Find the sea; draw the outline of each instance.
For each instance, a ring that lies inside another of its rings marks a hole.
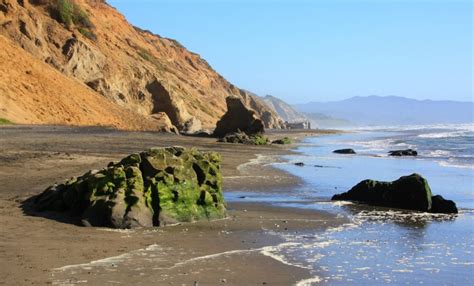
[[[326,211],[348,219],[347,224],[322,231],[308,231],[288,234],[274,233],[288,242],[273,248],[268,255],[281,258],[282,262],[310,270],[313,278],[299,281],[297,285],[449,285],[474,285],[474,124],[449,125],[378,127],[352,129],[343,134],[307,138],[298,146],[296,155],[286,156],[285,161],[274,166],[301,178],[304,183],[288,193],[276,192],[234,192],[226,194],[229,201],[241,200],[271,203],[278,206]],[[334,194],[344,192],[364,179],[390,181],[413,173],[422,174],[428,181],[433,193],[456,202],[459,211],[458,215],[433,214],[367,206],[346,202],[335,202],[330,200]],[[416,157],[389,157],[387,151],[408,148],[415,149],[420,154]],[[333,154],[334,149],[351,148],[357,151],[356,155]],[[303,162],[305,166],[296,166],[296,162]]]

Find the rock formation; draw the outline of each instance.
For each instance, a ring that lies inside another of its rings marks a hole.
[[[270,95],[267,95],[261,99],[268,105],[270,109],[274,110],[284,121],[293,122],[299,122],[308,121],[308,119],[304,114],[300,113],[293,108],[292,106],[280,99]]]
[[[254,110],[267,128],[279,128],[279,118],[266,106],[257,102],[244,92],[227,81],[220,75],[200,56],[187,50],[175,40],[162,37],[130,25],[120,13],[104,1],[98,0],[32,0],[28,1],[0,0],[0,35],[4,36],[0,46],[9,45],[29,55],[29,59],[36,65],[47,63],[41,69],[48,73],[59,71],[63,75],[60,86],[54,80],[41,76],[34,72],[28,76],[31,80],[24,79],[27,68],[21,70],[12,65],[8,68],[23,75],[18,79],[1,77],[0,82],[2,89],[0,96],[0,117],[19,123],[55,123],[81,125],[112,125],[121,129],[156,130],[171,130],[175,127],[181,131],[194,132],[200,126],[204,129],[213,129],[217,122],[226,111],[226,96],[240,97],[246,105]],[[79,108],[74,111],[72,101],[79,105],[88,100],[84,93],[100,95],[106,104],[90,103],[86,109],[102,110],[108,114],[108,108],[126,110],[122,112],[134,115],[137,119],[131,120],[112,118],[101,120],[83,119],[85,112]],[[165,113],[174,126],[156,125],[164,123],[153,120],[159,112]],[[69,101],[60,96],[64,90],[80,90]],[[44,87],[52,97],[58,95],[57,100],[40,99]],[[61,109],[63,105],[71,107],[67,112]],[[15,111],[10,111],[10,104],[14,103]],[[15,87],[17,80],[22,92]],[[24,82],[29,88],[21,87]],[[144,124],[136,126],[136,122]]]
[[[223,137],[227,134],[241,131],[249,135],[260,134],[264,132],[264,124],[262,120],[257,116],[255,111],[247,107],[243,102],[241,98],[237,97],[229,97],[226,99],[227,105],[227,111],[217,123],[216,127],[214,131],[214,136],[219,137]]]
[[[272,140],[272,144],[276,144],[283,145],[292,144],[292,140],[288,137],[284,137],[284,138],[274,140],[273,142]]]
[[[356,152],[352,149],[346,148],[348,149],[342,149],[334,150],[333,153],[342,154],[356,154]]]
[[[261,134],[250,135],[250,136],[243,132],[238,132],[230,133],[225,135],[224,137],[219,139],[218,142],[229,143],[245,144],[252,145],[266,145],[270,143],[269,139]]]
[[[158,148],[125,157],[119,163],[112,163],[105,169],[98,171],[90,171],[82,176],[68,180],[64,183],[49,187],[42,193],[31,200],[32,206],[37,212],[50,211],[62,212],[80,219],[84,225],[120,228],[125,228],[159,226],[178,222],[220,218],[225,217],[225,206],[222,193],[222,178],[220,168],[221,159],[219,153],[203,153],[193,149],[186,149],[179,147]]]
[[[406,149],[404,150],[399,150],[389,151],[389,156],[416,156],[418,155],[417,151],[416,151],[412,149]]]
[[[411,175],[402,177],[392,182],[383,182],[371,180],[365,180],[359,183],[347,192],[341,194],[337,194],[332,197],[332,200],[342,200],[355,201],[368,204],[370,205],[415,210],[425,212],[434,212],[457,213],[457,208],[453,202],[444,200],[441,196],[432,197],[431,189],[426,179],[416,173]]]

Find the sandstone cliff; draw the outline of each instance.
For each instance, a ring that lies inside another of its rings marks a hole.
[[[274,110],[283,120],[290,122],[304,121],[309,119],[304,115],[305,114],[300,113],[293,108],[292,106],[280,99],[270,95],[266,95],[266,96],[262,98],[262,99],[270,109]]]
[[[0,94],[0,115],[22,123],[52,123],[45,119],[26,102],[18,101],[15,106],[22,113],[32,112],[31,116],[24,116],[21,120],[4,111],[12,107],[6,96],[7,92],[14,100],[21,96],[9,87],[16,84],[29,83],[35,91],[24,90],[20,95],[30,101],[43,95],[38,89],[49,89],[51,97],[64,93],[62,89],[73,91],[77,100],[87,101],[82,94],[99,94],[103,97],[96,103],[87,103],[99,111],[116,108],[136,115],[138,126],[126,120],[123,125],[116,122],[95,122],[92,118],[87,122],[76,119],[75,110],[70,110],[70,120],[57,118],[56,123],[75,124],[110,124],[119,128],[130,129],[172,129],[170,122],[180,130],[193,131],[203,128],[212,130],[217,122],[226,111],[226,96],[237,96],[262,119],[267,128],[282,128],[282,122],[275,113],[259,100],[228,82],[220,75],[200,56],[187,50],[176,41],[159,36],[132,26],[117,10],[100,0],[32,0],[28,1],[0,0],[0,34],[6,38],[1,41],[1,47],[10,46],[10,42],[28,53],[31,62],[38,66],[38,73],[49,68],[39,66],[41,61],[63,74],[61,85],[48,76],[30,81],[19,78],[0,79],[6,92]],[[42,105],[44,116],[54,116],[51,110],[59,109],[51,102],[47,105]],[[15,63],[11,61],[8,67],[2,62],[2,68],[15,70]],[[56,97],[57,105],[63,105],[61,97]]]

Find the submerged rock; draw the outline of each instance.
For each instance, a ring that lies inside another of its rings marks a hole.
[[[441,200],[438,196],[433,197],[427,180],[418,174],[412,174],[412,175],[400,177],[399,179],[392,182],[383,182],[372,180],[363,180],[347,192],[341,194],[337,194],[332,197],[332,200],[344,200],[362,202],[370,205],[414,210],[426,212],[435,212],[452,213],[456,206],[452,201]],[[453,203],[454,208],[450,207],[449,201]]]
[[[348,149],[342,149],[334,150],[333,153],[342,154],[356,154],[356,152],[352,149],[346,148]]]
[[[389,156],[416,156],[418,155],[417,151],[416,151],[412,149],[406,149],[404,150],[399,150],[389,151]]]
[[[231,96],[226,98],[227,111],[217,123],[216,127],[214,131],[214,136],[218,137],[222,137],[230,133],[238,132],[239,130],[249,135],[258,134],[264,133],[264,124],[262,120],[258,118],[255,111],[251,109],[246,107],[241,98]]]
[[[144,152],[127,156],[118,163],[112,163],[105,169],[98,171],[90,171],[82,176],[70,180],[64,183],[47,188],[44,192],[32,199],[32,206],[37,211],[51,211],[64,212],[75,217],[79,217],[84,225],[121,228],[160,226],[172,223],[205,219],[221,218],[225,216],[225,205],[222,193],[222,178],[220,168],[221,156],[217,153],[212,152],[206,153],[200,152],[195,149],[187,149],[180,147],[171,147],[167,148],[157,148]]]

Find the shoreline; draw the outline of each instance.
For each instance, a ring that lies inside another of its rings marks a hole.
[[[340,225],[344,220],[327,213],[305,210],[277,207],[262,203],[249,203],[233,202],[228,204],[228,218],[219,221],[188,223],[161,228],[123,231],[81,227],[52,219],[26,216],[19,207],[23,199],[40,192],[49,185],[75,175],[79,175],[90,169],[100,168],[124,155],[156,146],[180,145],[185,147],[194,146],[200,149],[220,152],[223,157],[222,169],[225,193],[237,190],[267,191],[277,187],[284,190],[301,183],[301,179],[270,166],[269,158],[278,161],[280,156],[293,153],[297,143],[288,146],[254,146],[224,143],[216,143],[214,138],[201,138],[142,132],[128,132],[99,128],[52,126],[13,126],[0,129],[2,148],[0,155],[6,164],[0,166],[0,179],[3,185],[0,195],[2,206],[0,210],[1,235],[0,250],[2,256],[0,280],[7,284],[42,284],[60,281],[65,272],[50,271],[69,265],[83,264],[132,253],[154,245],[161,250],[153,249],[150,253],[158,251],[164,262],[157,262],[158,269],[151,269],[138,279],[133,269],[124,268],[123,283],[131,283],[137,279],[146,283],[149,273],[151,281],[167,283],[193,285],[194,281],[205,284],[229,283],[234,284],[293,284],[301,280],[315,278],[305,269],[288,265],[272,255],[271,249],[284,241],[273,233],[305,230],[324,231],[326,227]],[[83,272],[75,270],[74,281],[107,282],[107,267],[95,267]],[[335,131],[304,131],[271,131],[266,135],[273,139],[288,136],[294,139],[335,133]]]

